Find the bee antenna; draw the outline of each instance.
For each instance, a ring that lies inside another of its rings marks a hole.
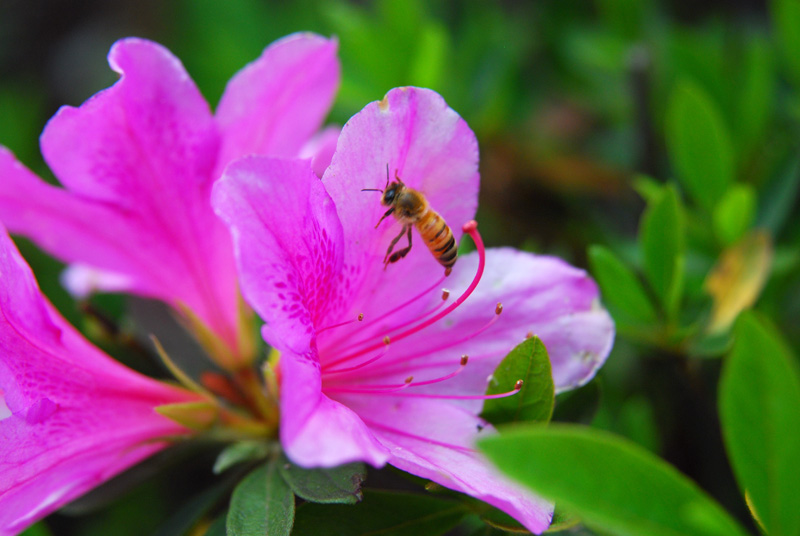
[[[373,189],[367,188],[368,189],[363,189],[361,190],[362,192],[367,191],[375,191],[383,193],[384,190],[377,189]]]
[[[387,177],[385,189],[386,187],[387,189],[390,181],[389,169],[389,165],[387,161],[386,168],[386,173]]]

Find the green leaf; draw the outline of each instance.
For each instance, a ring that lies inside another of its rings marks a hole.
[[[681,297],[683,280],[685,239],[684,219],[678,194],[673,186],[667,186],[658,200],[649,204],[641,220],[639,235],[639,241],[645,273],[655,293],[659,297],[669,319],[675,317]]]
[[[415,536],[438,536],[454,528],[470,512],[466,506],[459,502],[428,495],[371,491],[366,493],[363,501],[357,505],[327,505],[311,503],[302,504],[298,509],[293,536],[360,536],[364,535],[397,536],[413,534]]]
[[[242,441],[227,446],[218,456],[214,464],[213,469],[214,474],[220,474],[235,465],[244,462],[258,460],[266,457],[269,453],[271,446],[263,441]]]
[[[738,184],[729,189],[714,209],[713,216],[714,231],[717,237],[723,245],[728,246],[739,240],[750,227],[755,216],[756,206],[756,194],[751,186],[743,184]]]
[[[441,24],[430,22],[419,29],[417,50],[410,64],[409,80],[411,84],[422,87],[436,88],[441,86],[441,79],[445,71],[449,47],[447,29]]]
[[[362,500],[361,484],[366,479],[366,469],[363,463],[352,463],[332,468],[318,468],[308,469],[293,465],[285,456],[281,458],[280,467],[281,475],[297,496],[309,501],[319,503],[354,504]]]
[[[637,445],[610,434],[578,426],[552,424],[547,427],[539,426],[517,427],[479,441],[479,447],[504,473],[585,520],[588,524],[615,534],[637,536],[742,536],[746,533],[723,509],[695,484],[664,461]]]
[[[800,189],[800,159],[795,158],[782,168],[760,193],[757,226],[768,228],[773,236],[777,236],[784,226],[791,215],[795,200]]]
[[[732,133],[737,137],[741,159],[750,157],[753,146],[758,143],[765,131],[772,114],[775,98],[776,80],[772,50],[768,43],[762,38],[754,38],[748,41],[743,60],[743,76],[737,94],[735,114],[735,127]]]
[[[719,405],[724,439],[739,485],[747,495],[758,519],[770,535],[800,535],[800,494],[797,487],[800,482],[800,381],[795,360],[774,329],[763,320],[751,313],[743,313],[737,323],[735,330],[736,340],[731,354],[724,365],[720,386]]]
[[[796,86],[800,88],[800,33],[798,29],[800,25],[800,2],[796,0],[772,0],[770,7],[772,21],[779,51],[789,78]]]
[[[647,325],[656,322],[657,314],[636,274],[621,261],[608,249],[599,245],[593,245],[588,252],[592,271],[597,279],[602,291],[603,302],[609,307],[615,320],[632,325]]]
[[[674,90],[666,112],[666,138],[669,155],[678,178],[695,201],[710,212],[728,188],[734,177],[734,155],[729,135],[716,105],[700,87],[688,81],[682,81]]]
[[[293,493],[280,474],[277,460],[274,459],[256,469],[246,476],[233,492],[226,523],[228,536],[262,536],[267,533],[271,536],[289,535],[292,529],[295,506]]]
[[[208,528],[203,536],[226,536],[226,516],[222,515],[215,520]]]
[[[204,490],[191,497],[174,512],[158,529],[152,536],[172,536],[186,534],[197,524],[199,520],[209,512],[217,503],[221,502],[233,486],[235,481],[231,478],[227,478]]]
[[[31,526],[18,536],[51,536],[51,532],[48,528],[42,521]]]
[[[548,422],[552,415],[554,403],[554,387],[549,359],[545,346],[538,337],[534,336],[522,342],[507,355],[495,369],[486,391],[487,396],[511,391],[518,380],[524,380],[521,389],[517,394],[503,398],[489,399],[485,401],[482,417],[495,425],[523,421]]]

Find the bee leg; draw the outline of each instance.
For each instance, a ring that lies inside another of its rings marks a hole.
[[[384,258],[384,270],[388,263],[394,261],[388,261],[389,257],[392,253],[394,247],[401,238],[406,232],[407,228],[410,233],[410,225],[402,226],[400,233],[393,239],[388,248],[386,254]]]
[[[411,236],[411,226],[410,224],[406,226],[407,230],[408,242],[408,247],[404,248],[393,253],[389,258],[387,263],[385,263],[385,267],[389,263],[393,263],[405,257],[410,251],[412,247]]]
[[[394,212],[394,207],[391,207],[380,219],[376,225],[375,228],[376,230],[380,224],[383,220]]]

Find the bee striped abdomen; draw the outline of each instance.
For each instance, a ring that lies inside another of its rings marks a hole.
[[[450,268],[455,264],[457,256],[457,245],[453,234],[450,228],[442,217],[434,211],[429,209],[426,213],[422,215],[416,223],[417,230],[431,252],[438,262],[446,268]]]

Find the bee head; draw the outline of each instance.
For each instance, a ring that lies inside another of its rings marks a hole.
[[[401,185],[396,182],[392,182],[385,190],[383,194],[381,199],[381,203],[386,206],[392,205]]]

